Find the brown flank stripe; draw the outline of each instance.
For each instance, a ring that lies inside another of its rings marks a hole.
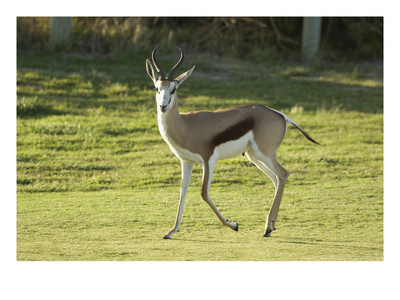
[[[242,121],[215,136],[212,140],[211,142],[214,147],[216,147],[226,142],[236,140],[240,138],[253,129],[254,125],[254,119],[250,118]]]

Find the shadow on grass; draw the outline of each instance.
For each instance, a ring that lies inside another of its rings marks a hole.
[[[182,85],[179,92],[181,111],[211,110],[240,105],[260,104],[269,106],[278,110],[291,110],[295,108],[300,111],[311,112],[326,110],[355,111],[369,113],[383,113],[383,85],[379,80],[380,75],[369,75],[375,73],[380,74],[382,66],[372,67],[366,71],[350,72],[341,65],[298,72],[290,71],[292,69],[297,70],[292,61],[286,65],[269,69],[267,65],[258,67],[263,76],[254,75],[254,63],[236,61],[231,64],[222,65],[218,68],[211,69],[210,74],[202,71],[212,62],[198,61],[204,65],[203,70],[196,69],[189,81]],[[21,76],[18,77],[18,97],[22,99],[37,99],[18,103],[18,117],[25,118],[66,114],[79,114],[85,109],[93,109],[103,107],[109,111],[135,112],[141,107],[147,110],[155,109],[155,97],[152,84],[145,71],[146,54],[134,55],[123,55],[115,61],[108,61],[101,58],[88,60],[70,58],[59,55],[51,58],[53,62],[44,69],[33,68],[38,64],[37,60],[44,59],[40,54],[19,52],[18,69]],[[186,63],[180,71],[184,71],[189,67]]]
[[[383,246],[382,244],[382,248],[374,247],[370,247],[359,245],[349,244],[349,242],[338,240],[324,240],[311,238],[291,237],[290,239],[284,238],[280,238],[283,244],[293,244],[306,245],[322,247],[327,248],[340,248],[363,250],[370,250],[377,251],[382,250],[383,252]]]
[[[45,116],[54,115],[63,115],[67,113],[59,110],[53,109],[52,107],[40,104],[37,100],[37,98],[28,98],[22,97],[21,99],[17,99],[17,117],[26,119],[27,118],[40,118]]]

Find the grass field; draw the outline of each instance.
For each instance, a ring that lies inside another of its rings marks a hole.
[[[182,72],[197,64],[194,72],[178,91],[180,111],[208,110],[248,104],[263,104],[284,112],[320,143],[320,147],[309,142],[294,127],[289,127],[284,141],[278,152],[279,161],[291,174],[285,189],[276,230],[270,238],[262,238],[265,220],[274,195],[273,183],[245,158],[241,157],[218,162],[209,194],[225,217],[239,223],[239,231],[235,232],[221,225],[216,217],[200,197],[201,165],[195,167],[186,202],[180,231],[170,241],[162,240],[163,235],[173,226],[179,197],[180,163],[158,133],[155,99],[152,83],[145,71],[145,60],[151,53],[124,53],[119,56],[92,56],[18,51],[17,61],[17,260],[75,260],[215,260],[266,261],[270,260],[309,261],[379,261],[383,260],[383,78],[381,65],[367,64],[319,64],[309,67],[288,61],[242,61],[203,54],[187,53]],[[178,53],[160,54],[160,61],[166,70],[175,63]]]

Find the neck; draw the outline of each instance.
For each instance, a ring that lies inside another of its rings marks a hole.
[[[177,96],[175,94],[175,98],[172,105],[166,112],[162,112],[160,108],[159,107],[157,112],[158,116],[158,120],[159,130],[164,140],[168,142],[169,139],[177,133],[178,133],[179,129],[183,129],[182,128],[179,124],[180,121],[181,123],[181,118],[179,113]],[[176,140],[176,138],[172,139]]]

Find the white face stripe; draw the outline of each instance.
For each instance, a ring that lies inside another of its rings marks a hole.
[[[159,80],[155,83],[156,95],[157,107],[163,112],[167,111],[172,104],[175,97],[176,84],[177,83],[166,80]]]

